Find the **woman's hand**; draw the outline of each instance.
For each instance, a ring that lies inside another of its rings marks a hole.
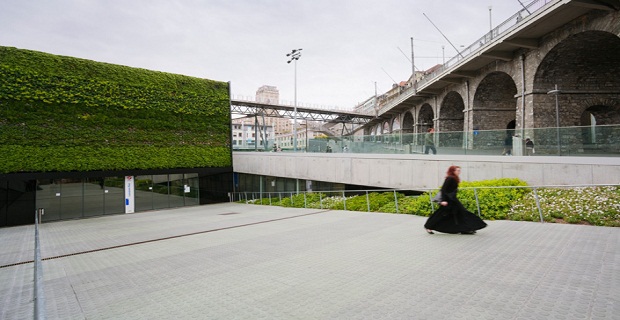
[[[447,206],[448,204],[448,202],[447,201],[444,201],[440,202],[440,205],[443,206]]]

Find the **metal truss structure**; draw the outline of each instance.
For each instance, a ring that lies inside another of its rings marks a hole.
[[[320,121],[330,123],[340,123],[357,124],[362,125],[366,124],[376,117],[367,115],[350,112],[304,108],[297,107],[297,120]],[[295,119],[294,106],[277,105],[255,102],[251,101],[231,100],[231,113],[236,114],[240,114],[248,116],[260,116]]]

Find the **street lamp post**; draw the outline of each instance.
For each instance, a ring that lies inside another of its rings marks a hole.
[[[441,46],[442,50],[442,66],[445,65],[445,46],[443,45]]]
[[[489,13],[489,21],[490,31],[494,30],[493,29],[492,24],[492,6],[490,6],[488,7]]]
[[[294,49],[289,53],[285,55],[290,59],[286,62],[289,63],[294,62],[294,117],[293,140],[293,149],[295,153],[297,150],[297,79],[296,64],[297,60],[301,57],[301,48],[299,49]]]
[[[411,53],[412,73],[412,78],[413,94],[416,95],[417,93],[417,85],[415,72],[415,68],[414,51],[413,37],[411,37]]]
[[[559,128],[560,124],[559,119],[559,111],[558,96],[561,92],[558,88],[557,84],[556,83],[555,88],[555,89],[548,92],[546,93],[555,95],[555,104],[556,124],[556,129],[557,149],[558,155],[561,155],[561,151],[560,134]]]

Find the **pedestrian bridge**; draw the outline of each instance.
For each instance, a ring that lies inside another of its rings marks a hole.
[[[384,188],[419,190],[434,188],[440,185],[449,166],[456,165],[462,167],[462,180],[473,181],[501,178],[519,178],[534,186],[565,185],[620,184],[620,157],[569,156],[565,157],[551,156],[517,156],[440,154],[436,155],[414,154],[372,154],[350,153],[300,153],[278,152],[243,152],[235,151],[233,155],[233,172],[255,175],[368,186]]]

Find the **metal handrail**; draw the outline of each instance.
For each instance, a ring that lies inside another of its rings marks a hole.
[[[33,292],[34,312],[34,320],[42,320],[46,319],[45,312],[45,300],[43,280],[43,273],[42,262],[40,252],[39,222],[43,213],[43,209],[39,209],[35,211],[35,237],[34,260],[34,288]]]
[[[382,193],[393,192],[396,211],[399,214],[397,192],[411,192],[411,189],[377,189],[373,190],[358,190],[336,191],[298,191],[294,192],[290,191],[270,192],[236,192],[231,194],[230,202],[241,201],[245,201],[246,204],[267,197],[269,200],[269,205],[271,205],[271,198],[275,193],[281,202],[283,197],[290,197],[292,201],[294,195],[304,194],[304,208],[307,208],[306,194],[320,194],[321,209],[323,209],[323,201],[322,194],[328,194],[333,193],[333,197],[343,198],[344,204],[344,210],[347,211],[346,202],[346,193],[365,196],[366,200],[366,206],[369,213],[370,211],[370,202],[368,194],[372,192]],[[545,223],[543,212],[538,194],[538,189],[545,188],[574,188],[597,187],[620,187],[620,184],[592,184],[588,185],[546,185],[524,186],[496,186],[474,187],[460,187],[459,190],[473,190],[474,192],[478,216],[481,216],[480,202],[476,191],[484,189],[514,189],[525,188],[532,189],[540,218],[541,223]],[[414,191],[429,194],[429,199],[431,207],[434,212],[434,205],[432,201],[432,197],[439,188],[420,188]],[[248,194],[252,195],[249,198]]]

